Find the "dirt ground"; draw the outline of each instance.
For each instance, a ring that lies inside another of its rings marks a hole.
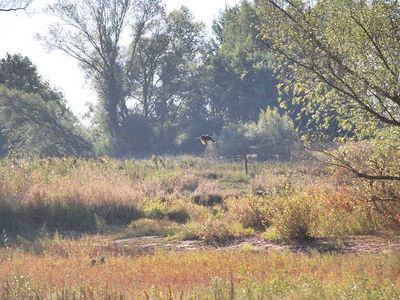
[[[310,240],[310,241],[294,243],[287,243],[280,241],[270,241],[264,240],[258,237],[253,237],[231,240],[224,243],[212,244],[199,240],[173,241],[167,238],[152,236],[140,237],[116,240],[106,246],[129,251],[148,252],[154,251],[160,249],[182,251],[218,249],[223,250],[241,249],[259,251],[267,251],[271,250],[280,251],[330,253],[388,253],[400,250],[400,235],[385,233],[365,236],[350,236],[338,238],[323,238]]]

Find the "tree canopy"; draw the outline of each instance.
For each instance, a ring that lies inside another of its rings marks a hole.
[[[302,106],[302,110],[319,123],[327,125],[332,121],[329,111],[336,111],[334,115],[344,131],[355,130],[362,135],[370,135],[382,124],[400,126],[399,106],[400,102],[399,75],[400,33],[399,29],[400,19],[398,1],[361,1],[349,0],[327,1],[289,1],[257,0],[257,12],[261,21],[258,26],[261,40],[275,54],[275,69],[279,72],[280,86],[293,94],[292,103]]]
[[[83,135],[80,129],[76,118],[66,106],[62,93],[53,88],[38,75],[36,67],[28,58],[17,54],[13,55],[7,54],[5,58],[0,60],[0,128],[2,136],[2,152],[17,156],[26,155],[47,155],[54,156],[77,155],[90,155],[91,145]]]
[[[33,0],[0,0],[0,12],[11,12],[15,11],[26,10]]]

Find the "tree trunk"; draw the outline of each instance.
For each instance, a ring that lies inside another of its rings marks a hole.
[[[107,144],[109,155],[116,156],[120,155],[120,133],[118,113],[118,104],[122,102],[122,94],[118,87],[118,85],[110,80],[109,82],[105,82],[103,86],[103,91],[101,92],[102,104],[102,108],[103,108],[101,125],[103,128],[108,140]]]

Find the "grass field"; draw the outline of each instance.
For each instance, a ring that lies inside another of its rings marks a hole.
[[[245,175],[240,162],[220,162],[191,157],[165,158],[156,157],[146,161],[120,161],[104,158],[97,160],[56,159],[4,160],[0,161],[0,226],[2,230],[0,254],[0,298],[11,299],[266,299],[400,299],[400,256],[398,252],[397,224],[375,209],[368,199],[361,183],[339,170],[330,169],[310,161],[285,163],[275,162],[262,163],[250,162],[249,174]],[[345,252],[350,237],[360,241],[361,247]],[[368,243],[357,237],[361,235],[371,237]],[[147,244],[141,244],[141,237],[149,237]],[[378,244],[372,242],[377,234],[381,236]],[[323,241],[330,241],[332,247],[323,247]],[[259,248],[246,241],[257,241]]]

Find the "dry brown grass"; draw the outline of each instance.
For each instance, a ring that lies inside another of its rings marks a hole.
[[[183,159],[167,161],[164,168],[149,161],[135,162],[104,159],[96,161],[61,159],[22,161],[0,161],[0,228],[6,228],[5,236],[12,230],[11,241],[0,237],[0,298],[48,298],[51,293],[65,299],[80,295],[89,299],[108,298],[141,298],[148,292],[150,299],[166,299],[172,292],[177,300],[181,295],[200,295],[204,298],[231,299],[232,290],[238,299],[249,299],[252,293],[262,299],[277,297],[296,299],[379,298],[400,298],[400,257],[396,254],[358,255],[326,255],[314,254],[243,251],[211,251],[139,253],[137,249],[116,246],[110,239],[125,237],[156,235],[178,239],[197,238],[213,244],[248,235],[261,235],[264,230],[277,235],[277,239],[299,239],[365,233],[391,228],[391,223],[364,201],[365,195],[348,180],[342,180],[339,173],[332,175],[327,170],[299,164],[270,164],[256,166],[257,174],[252,177],[244,175],[239,164],[222,163],[218,166],[187,157]],[[64,236],[79,236],[75,231],[102,234],[75,240],[60,237],[54,230],[60,230]],[[91,263],[92,258],[105,257],[105,263]],[[29,234],[31,230],[35,231],[37,238]]]
[[[373,287],[383,287],[389,284],[400,288],[400,258],[396,255],[309,255],[298,253],[281,253],[275,252],[263,253],[244,251],[225,251],[161,252],[149,255],[130,255],[112,252],[112,249],[102,250],[98,245],[101,241],[82,240],[78,242],[66,241],[53,242],[49,244],[45,255],[35,255],[14,249],[0,250],[0,295],[5,295],[10,291],[19,296],[30,295],[37,293],[43,296],[64,289],[78,290],[84,288],[99,292],[109,289],[121,292],[128,298],[153,288],[167,291],[171,286],[173,290],[187,294],[198,289],[209,287],[216,279],[227,280],[232,276],[237,286],[244,286],[250,282],[256,283],[271,282],[286,282],[292,285],[310,284],[335,285],[337,289],[344,288],[352,284],[362,282],[366,277]],[[91,258],[105,255],[105,263],[92,266],[90,262]]]

